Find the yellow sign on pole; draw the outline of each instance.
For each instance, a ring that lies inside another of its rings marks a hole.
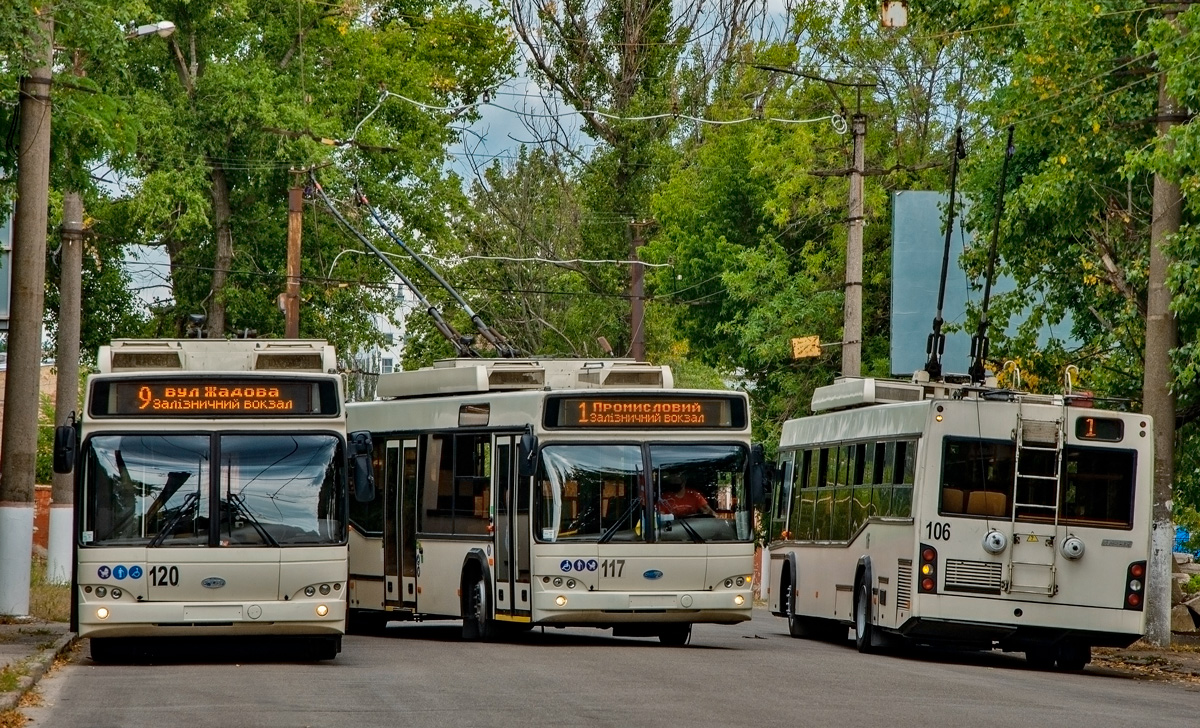
[[[791,339],[793,359],[820,357],[821,351],[819,336],[809,336],[807,337],[800,337]]]

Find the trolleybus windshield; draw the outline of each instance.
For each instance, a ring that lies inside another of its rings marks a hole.
[[[637,444],[551,444],[542,448],[535,507],[535,535],[541,542],[574,541],[650,541],[643,524],[650,521],[654,540],[680,542],[748,542],[752,537],[746,488],[747,450],[743,445],[682,443],[642,445]],[[651,477],[646,481],[647,461]]]
[[[136,545],[159,546],[192,545],[238,546],[338,544],[346,540],[345,491],[342,470],[345,459],[339,439],[331,434],[157,434],[96,435],[85,443],[82,503],[81,542],[87,545]]]

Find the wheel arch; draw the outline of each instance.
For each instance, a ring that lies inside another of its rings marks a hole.
[[[794,553],[788,553],[784,556],[783,565],[780,571],[780,580],[777,586],[778,590],[772,593],[778,594],[778,611],[774,613],[777,616],[788,617],[787,606],[789,602],[784,600],[784,583],[788,584],[794,596],[798,578],[798,569],[796,557]]]
[[[855,607],[859,596],[859,586],[865,584],[867,589],[868,599],[872,592],[874,583],[873,566],[870,555],[862,555],[856,564],[854,582],[854,593]]]
[[[465,608],[468,592],[473,582],[472,576],[477,576],[483,579],[485,586],[490,592],[493,582],[491,571],[487,557],[482,548],[475,547],[469,550],[464,558],[460,574],[460,614],[465,617],[467,612]],[[494,614],[494,605],[489,597],[489,604]]]

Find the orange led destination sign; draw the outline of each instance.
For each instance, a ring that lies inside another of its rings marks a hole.
[[[237,415],[242,416],[307,415],[336,414],[338,406],[332,382],[266,379],[246,379],[144,378],[137,379],[96,382],[92,395],[91,412],[94,416],[159,416],[172,417]]]
[[[742,400],[728,397],[614,397],[597,396],[593,397],[564,397],[557,400],[558,406],[548,413],[546,426],[578,428],[601,427],[638,429],[647,428],[728,428],[745,426],[735,422],[734,411],[742,412]],[[745,420],[744,415],[735,419]]]

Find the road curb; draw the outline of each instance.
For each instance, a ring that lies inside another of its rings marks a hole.
[[[42,650],[21,662],[24,674],[18,679],[16,690],[0,693],[0,712],[11,710],[16,707],[20,700],[41,678],[49,669],[58,655],[69,649],[76,639],[76,635],[72,633],[67,633],[58,638],[53,645]]]

